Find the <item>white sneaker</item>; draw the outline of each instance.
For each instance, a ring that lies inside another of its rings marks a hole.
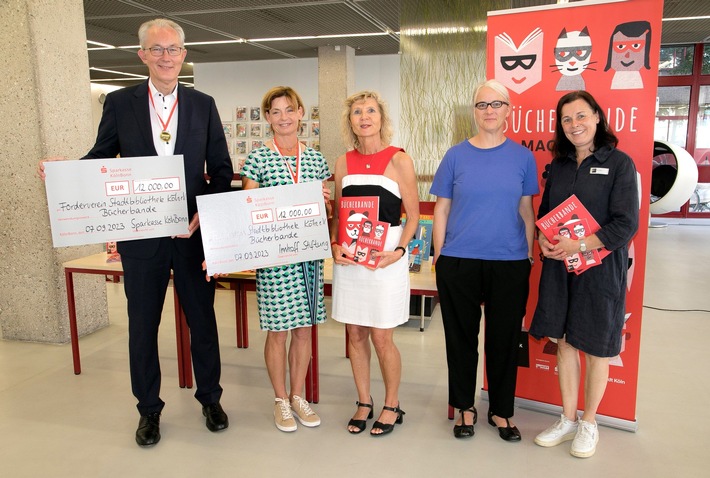
[[[315,427],[321,425],[321,419],[311,408],[308,401],[294,394],[291,404],[291,408],[295,413],[295,417],[299,420],[301,424],[307,427]]]
[[[595,452],[597,444],[599,440],[599,435],[597,425],[583,420],[579,420],[579,426],[570,450],[571,455],[582,458],[591,457]]]
[[[274,413],[276,427],[280,430],[286,432],[292,432],[297,430],[297,425],[292,413],[291,407],[288,398],[275,398]]]
[[[544,431],[537,435],[534,441],[537,445],[544,447],[552,447],[560,444],[566,441],[573,440],[577,434],[580,421],[572,421],[568,419],[562,414],[559,420],[555,422],[552,426],[548,428]]]

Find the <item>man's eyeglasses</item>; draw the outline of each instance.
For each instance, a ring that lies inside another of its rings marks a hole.
[[[159,57],[163,56],[164,51],[167,51],[170,56],[179,56],[184,48],[180,47],[173,47],[173,46],[165,48],[160,46],[155,46],[150,48],[144,49],[145,51],[149,51],[153,57]]]
[[[493,108],[494,109],[498,109],[502,107],[504,105],[509,105],[509,103],[504,101],[496,100],[495,101],[489,102],[479,102],[474,104],[475,108],[479,110],[486,110],[489,106]]]

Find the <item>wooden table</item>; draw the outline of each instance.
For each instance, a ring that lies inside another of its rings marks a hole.
[[[122,264],[118,262],[106,263],[107,253],[99,253],[64,263],[69,315],[71,342],[75,374],[80,374],[81,370],[73,276],[78,273],[123,276]],[[241,272],[231,274],[219,279],[217,283],[226,283],[235,296],[235,315],[237,344],[237,348],[248,348],[248,315],[247,292],[256,290],[255,272]],[[189,329],[175,289],[174,293],[178,373],[180,388],[192,388],[193,384]],[[420,331],[424,330],[425,311],[424,313],[425,298],[437,295],[435,275],[429,262],[424,262],[420,272],[410,274],[411,295],[421,296],[422,304],[420,318]],[[306,380],[305,394],[308,401],[314,403],[319,402],[319,370],[317,325],[311,328],[312,336],[312,353]],[[332,260],[328,259],[325,263],[324,271],[325,285],[325,294],[330,296],[332,289]],[[346,357],[347,355],[347,335],[346,337]]]
[[[65,274],[69,319],[71,344],[73,359],[74,371],[77,375],[81,373],[81,363],[80,358],[74,286],[74,274],[92,274],[118,276],[123,276],[122,262],[106,262],[107,254],[103,252],[63,263]],[[186,321],[176,293],[174,290],[176,333],[179,387],[184,388],[191,388],[193,385],[189,333]]]

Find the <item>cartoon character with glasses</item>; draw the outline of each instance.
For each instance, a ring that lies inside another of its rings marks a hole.
[[[543,33],[540,28],[536,28],[517,46],[508,33],[501,33],[495,37],[495,78],[509,89],[517,93],[522,93],[542,80],[542,63],[538,60],[542,57],[543,45]]]
[[[617,25],[610,39],[607,62],[604,71],[611,69],[615,70],[610,89],[643,89],[643,82],[640,72],[642,68],[650,69],[649,56],[651,44],[651,27],[648,21],[636,21]]]
[[[581,74],[588,69],[595,70],[589,66],[596,62],[591,62],[592,42],[587,28],[586,27],[579,31],[567,31],[564,27],[558,38],[554,50],[555,64],[551,66],[562,75],[556,86],[556,91],[564,91],[585,90],[585,82]]]

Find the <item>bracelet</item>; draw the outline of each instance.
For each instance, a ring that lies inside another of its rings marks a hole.
[[[407,251],[406,250],[403,246],[399,246],[394,249],[394,251],[402,250],[402,256],[403,258],[405,254],[406,256]]]
[[[531,265],[534,265],[535,261],[534,262],[534,257],[530,256],[529,255],[528,259]]]
[[[336,245],[338,245],[338,242],[337,241],[333,241],[329,244],[331,244],[331,246]]]

